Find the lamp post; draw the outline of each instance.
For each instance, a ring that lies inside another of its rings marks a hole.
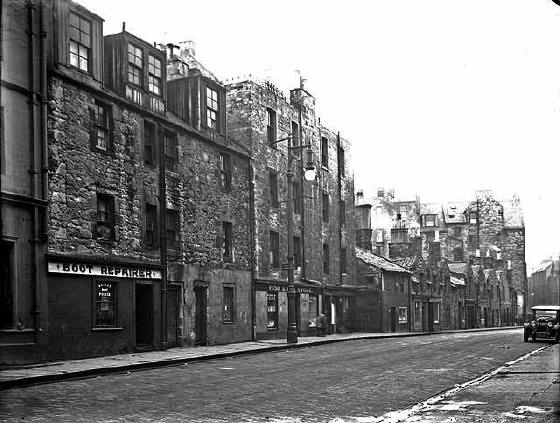
[[[292,135],[288,135],[287,137],[276,141],[276,143],[288,140],[287,152],[288,156],[286,177],[287,181],[287,210],[286,214],[287,220],[287,234],[288,240],[287,263],[286,269],[288,273],[288,285],[287,289],[288,305],[288,317],[287,340],[287,344],[293,344],[298,342],[298,338],[296,316],[296,298],[297,294],[294,286],[293,247],[293,175],[294,177],[292,150],[302,148],[307,148],[307,163],[305,169],[304,179],[308,181],[314,181],[316,176],[315,167],[313,163],[313,156],[311,148],[311,144],[296,146],[292,146]]]

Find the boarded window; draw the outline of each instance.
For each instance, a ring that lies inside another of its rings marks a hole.
[[[273,109],[269,108],[267,108],[267,142],[271,145],[275,145],[275,144],[277,140],[277,130],[276,113]]]
[[[156,132],[155,125],[148,121],[144,121],[144,151],[145,163],[152,164],[156,163]]]
[[[269,180],[270,198],[270,202],[272,207],[279,207],[278,183],[278,178],[277,174],[273,172],[269,172]]]

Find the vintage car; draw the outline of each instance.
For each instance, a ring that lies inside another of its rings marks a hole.
[[[530,337],[534,342],[538,339],[551,340],[556,342],[560,342],[560,306],[550,305],[539,305],[531,308],[532,312],[532,317],[530,322],[524,323],[524,341],[528,342]]]

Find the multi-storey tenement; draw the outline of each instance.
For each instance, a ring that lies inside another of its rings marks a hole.
[[[250,152],[253,164],[255,249],[253,283],[254,309],[254,330],[257,338],[285,337],[287,326],[287,243],[288,154],[292,154],[293,166],[292,190],[293,194],[293,245],[296,287],[298,294],[296,305],[298,330],[300,334],[314,333],[318,314],[326,313],[330,330],[351,330],[353,325],[354,243],[354,216],[353,175],[348,165],[350,158],[350,143],[341,136],[322,125],[315,114],[315,99],[303,86],[292,90],[289,99],[271,83],[246,80],[230,84],[227,88],[228,136],[244,145]],[[317,174],[315,180],[307,181],[304,177],[305,167],[313,167]]]
[[[10,54],[10,61],[2,60],[2,112],[10,117],[7,127],[3,123],[2,164],[1,300],[2,304],[1,361],[6,363],[98,355],[181,345],[235,342],[251,338],[251,179],[248,153],[225,137],[225,88],[216,80],[204,75],[191,60],[182,67],[183,75],[174,71],[179,58],[170,51],[173,96],[167,96],[167,53],[125,31],[103,38],[103,19],[78,4],[65,0],[42,1],[11,2],[3,7],[2,51]],[[188,114],[181,106],[189,103]]]

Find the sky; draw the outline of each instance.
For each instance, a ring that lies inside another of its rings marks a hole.
[[[120,32],[125,20],[127,31],[149,42],[166,43],[194,40],[197,58],[222,81],[248,75],[269,79],[285,91],[296,86],[299,71],[317,102],[317,111],[322,123],[351,141],[356,188],[371,196],[378,187],[394,188],[398,197],[419,195],[423,202],[441,202],[474,198],[475,190],[490,189],[497,198],[510,199],[515,193],[520,197],[526,225],[526,259],[530,273],[543,259],[560,254],[560,174],[560,8],[550,0],[336,0],[285,0],[278,2],[259,0],[220,0],[190,1],[168,0],[77,0],[105,19],[104,35]]]

